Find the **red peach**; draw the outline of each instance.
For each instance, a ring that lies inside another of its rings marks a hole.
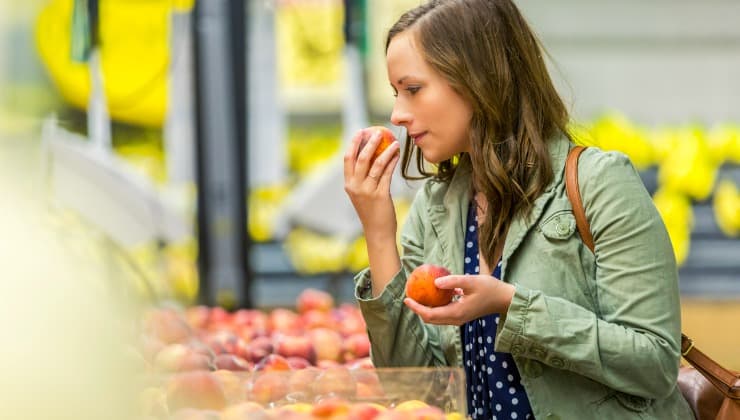
[[[155,357],[154,366],[159,370],[165,372],[169,372],[193,370],[213,370],[212,357],[195,351],[187,345],[179,344],[171,344],[160,350]]]
[[[360,403],[356,403],[351,406],[347,414],[347,418],[355,420],[373,420],[383,412],[386,411],[386,408],[378,404],[361,402]]]
[[[331,368],[334,368],[342,366],[339,362],[331,360],[318,360],[316,363],[316,367],[323,370]]]
[[[312,343],[308,337],[304,335],[278,335],[274,337],[275,347],[275,352],[280,355],[286,357],[301,357],[312,363],[316,361],[316,354]]]
[[[187,346],[195,353],[196,353],[208,356],[211,358],[215,357],[215,353],[211,350],[209,346],[202,341],[195,339],[188,341]]]
[[[310,414],[315,418],[335,418],[343,415],[349,412],[350,405],[348,401],[342,398],[332,397],[327,397],[319,400],[314,406]]]
[[[304,369],[313,365],[306,359],[301,357],[297,357],[293,356],[294,357],[287,357],[286,359],[288,363],[291,370],[297,370]]]
[[[356,395],[357,399],[363,400],[370,399],[376,399],[384,396],[384,392],[382,387],[377,386],[358,382],[357,384]]]
[[[367,357],[369,356],[371,344],[366,333],[357,333],[345,338],[343,343],[342,354],[343,360],[346,362],[350,362],[357,359]]]
[[[288,377],[285,373],[273,371],[266,371],[256,376],[249,389],[250,400],[263,404],[269,404],[283,399],[288,394]]]
[[[370,357],[364,357],[353,361],[349,366],[350,369],[353,370],[361,369],[370,370],[374,369],[375,367]]]
[[[347,337],[356,334],[362,334],[366,333],[366,325],[362,317],[351,316],[346,318],[339,326],[339,332],[345,337]]]
[[[190,327],[194,329],[205,329],[209,322],[210,312],[210,308],[203,305],[199,305],[187,308],[185,312],[185,318]]]
[[[243,324],[245,325],[235,325],[233,330],[236,335],[240,338],[246,343],[249,343],[258,337],[267,335],[268,334],[267,330],[260,330],[256,327],[249,325]]]
[[[269,312],[268,324],[270,331],[284,333],[282,334],[296,333],[300,332],[300,323],[298,315],[294,312],[290,310],[282,308],[276,308]]]
[[[395,137],[391,130],[386,127],[382,126],[372,126],[365,129],[365,137],[362,141],[360,145],[359,150],[361,151],[367,143],[372,135],[373,135],[377,132],[380,132],[381,137],[380,141],[371,158],[371,163],[380,156],[384,150],[388,148],[392,143],[396,141]]]
[[[310,365],[309,367],[291,372],[288,382],[289,392],[292,393],[298,392],[307,393],[311,392],[311,385],[315,380],[317,376],[321,373],[321,370]]]
[[[300,293],[296,300],[296,308],[298,313],[302,314],[310,310],[317,310],[323,312],[329,312],[334,306],[334,299],[330,294],[324,291],[311,288],[307,288]]]
[[[268,355],[274,353],[274,348],[273,343],[271,338],[266,336],[257,337],[247,344],[247,348],[246,355],[245,359],[254,363],[258,363],[260,361]]]
[[[341,366],[328,368],[318,375],[312,385],[312,391],[317,397],[328,396],[337,396],[346,398],[350,398],[356,396],[356,383],[355,379],[349,370],[345,367]]]
[[[244,390],[242,378],[233,371],[227,370],[217,370],[212,373],[222,384],[227,402],[231,404],[235,404],[243,401],[245,396],[245,390]]]
[[[337,323],[333,316],[328,312],[324,312],[317,309],[312,309],[305,312],[300,315],[300,321],[304,329],[309,330],[322,327],[327,328],[335,328]]]
[[[164,347],[154,356],[154,367],[160,370],[172,372],[178,370],[181,364],[183,359],[190,351],[188,347],[182,344],[172,344]]]
[[[422,264],[412,271],[407,280],[406,287],[406,295],[421,304],[426,306],[433,307],[441,306],[449,304],[455,292],[451,289],[440,289],[434,283],[436,278],[451,274],[446,268],[430,264]]]
[[[203,338],[204,343],[212,350],[214,354],[233,354],[239,345],[240,338],[233,332],[229,330],[221,330],[210,332]]]
[[[253,309],[242,309],[235,312],[233,316],[233,324],[236,326],[248,326],[255,330],[259,336],[267,333],[269,326],[268,315],[262,311]]]
[[[342,349],[343,343],[341,335],[336,331],[326,328],[317,328],[307,332],[310,340],[313,344],[315,351],[317,360],[325,360],[340,361],[340,357],[342,353]]]
[[[183,358],[178,370],[181,371],[186,371],[203,370],[212,371],[216,369],[212,357],[192,351]]]
[[[145,332],[166,344],[183,342],[189,339],[192,335],[192,330],[182,316],[174,310],[168,309],[152,309],[144,315],[143,328]]]
[[[259,372],[260,371],[286,371],[291,370],[288,361],[282,356],[275,354],[270,354],[265,357],[256,364],[254,370]]]
[[[231,322],[232,315],[222,307],[212,307],[209,317],[209,324],[221,325],[230,324]]]
[[[357,384],[357,389],[356,396],[360,399],[375,398],[384,396],[384,390],[381,382],[375,370],[367,370],[364,369],[352,371]]]
[[[292,403],[269,410],[270,415],[269,419],[280,420],[317,420],[311,414],[312,405],[304,403]],[[330,420],[346,420],[344,419],[331,417],[333,418]]]
[[[221,410],[226,404],[226,399],[223,387],[220,381],[211,372],[203,371],[193,371],[175,375],[170,378],[167,387],[167,398],[168,406],[171,411],[175,411],[184,408],[192,408]]]

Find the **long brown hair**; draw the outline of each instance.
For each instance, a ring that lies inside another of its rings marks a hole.
[[[482,255],[492,264],[497,243],[504,238],[513,217],[517,215],[529,215],[535,199],[543,193],[554,176],[547,145],[548,141],[559,133],[567,135],[568,113],[549,76],[543,57],[543,48],[512,0],[432,0],[404,13],[389,31],[386,42],[386,51],[392,39],[401,32],[411,30],[428,64],[446,78],[449,83],[473,108],[469,134],[472,145],[473,191],[484,193],[488,205],[485,218],[480,227],[480,247]],[[416,153],[417,169],[423,178],[433,177],[441,181],[448,181],[454,173],[456,158],[439,163],[436,172],[426,171],[421,154],[411,140],[407,141],[402,156],[402,176],[407,179],[413,179],[408,170],[412,157]]]

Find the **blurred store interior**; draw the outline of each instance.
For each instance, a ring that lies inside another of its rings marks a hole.
[[[240,308],[291,308],[307,287],[329,292],[336,303],[354,304],[352,275],[368,264],[362,229],[342,188],[341,155],[353,132],[368,125],[388,125],[400,139],[406,134],[388,121],[393,98],[386,77],[382,42],[390,23],[417,0],[196,1],[192,0],[0,0],[0,181],[4,198],[0,199],[0,283],[10,303],[2,325],[23,339],[5,335],[0,344],[46,361],[59,353],[40,345],[30,328],[49,325],[49,314],[89,338],[130,334],[130,324],[110,321],[120,329],[104,328],[102,320],[133,316],[151,306],[186,308],[201,304],[233,310]],[[740,3],[717,0],[702,2],[663,0],[654,1],[518,0],[549,53],[551,73],[571,109],[573,130],[582,142],[626,153],[639,171],[668,228],[680,270],[684,330],[703,349],[730,367],[740,370],[740,335],[734,325],[740,322],[740,73]],[[401,223],[419,184],[395,179],[392,189]],[[63,342],[69,331],[50,327],[45,341]],[[97,416],[114,402],[101,399],[99,408],[79,408]],[[113,342],[96,338],[94,347],[102,351]],[[64,369],[50,362],[45,368],[63,375]],[[113,359],[95,361],[115,370]],[[77,343],[61,349],[75,355]],[[99,380],[91,375],[81,389]],[[74,360],[83,366],[90,361],[81,356]],[[95,396],[110,395],[96,388]]]

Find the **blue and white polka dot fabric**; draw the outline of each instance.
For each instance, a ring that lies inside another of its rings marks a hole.
[[[512,419],[534,419],[529,402],[525,391],[520,381],[519,373],[510,354],[493,351],[493,345],[500,314],[493,314],[473,320],[461,326],[461,331],[463,340],[464,366],[466,373],[468,404],[468,412],[473,419],[491,419],[495,420]],[[465,242],[464,274],[479,274],[479,264],[477,222],[474,203],[470,204],[468,215]],[[492,276],[500,279],[501,262],[499,261]]]

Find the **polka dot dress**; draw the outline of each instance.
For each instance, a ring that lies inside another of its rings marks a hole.
[[[495,352],[493,344],[500,314],[493,314],[470,321],[461,326],[463,342],[463,357],[466,374],[468,405],[468,412],[473,419],[534,419],[529,402],[513,359],[510,353]],[[465,242],[464,274],[479,274],[477,219],[475,212],[475,204],[471,203],[468,214]],[[501,262],[499,261],[493,273],[494,277],[500,278]]]

